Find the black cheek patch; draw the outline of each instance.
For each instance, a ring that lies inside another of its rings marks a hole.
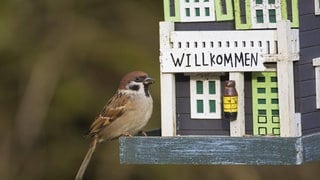
[[[136,91],[137,91],[141,88],[140,87],[139,85],[133,85],[129,86],[129,89]]]

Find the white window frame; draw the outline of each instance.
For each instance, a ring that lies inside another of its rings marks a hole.
[[[203,74],[205,75],[190,75],[190,100],[191,118],[194,119],[221,119],[221,87],[220,76],[210,75]],[[196,85],[197,81],[203,81],[203,94],[196,94],[197,90]],[[202,113],[198,113],[197,110],[197,100],[202,100],[204,101],[203,108],[204,112]],[[215,90],[216,88],[215,94],[209,94],[209,81],[215,81]],[[215,104],[215,108],[216,112],[210,112],[209,101],[210,100],[215,100],[216,106]]]
[[[316,90],[316,108],[319,109],[320,109],[320,57],[316,58],[314,58],[313,61],[313,65],[315,68],[315,79],[316,83],[315,84],[316,88],[315,86]]]
[[[275,4],[270,4],[269,5],[268,0],[262,0],[262,4],[256,4],[256,0],[251,0],[251,15],[252,27],[255,28],[276,28],[277,21],[281,20],[281,9],[279,8],[281,5],[280,0],[275,0]],[[275,9],[276,13],[276,22],[274,23],[270,23],[269,20],[269,10],[271,9]],[[264,22],[262,23],[257,23],[256,10],[262,10],[263,12],[263,16]]]
[[[315,14],[316,15],[320,15],[320,0],[314,0]]]
[[[189,0],[187,3],[186,0],[180,0],[180,13],[181,21],[183,22],[187,22],[206,21],[215,21],[216,18],[215,15],[214,0],[206,0],[208,1],[202,0],[198,0],[198,2],[197,2],[194,0]],[[195,8],[199,8],[200,12],[200,16],[196,16]],[[205,15],[205,8],[209,8],[210,15],[208,16]],[[190,16],[186,16],[186,9],[189,8],[190,12]]]

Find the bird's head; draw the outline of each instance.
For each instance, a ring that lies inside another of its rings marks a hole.
[[[129,90],[139,92],[147,92],[150,84],[154,83],[154,80],[146,73],[142,71],[134,71],[127,74],[121,79],[119,87],[119,90]],[[150,94],[146,93],[147,96],[150,96],[148,95]]]

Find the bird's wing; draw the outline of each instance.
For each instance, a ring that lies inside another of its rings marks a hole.
[[[111,123],[116,120],[127,110],[131,108],[131,102],[129,97],[121,93],[116,93],[107,103],[99,115],[95,120],[90,127],[88,134],[88,136],[92,137],[99,133],[99,132]]]

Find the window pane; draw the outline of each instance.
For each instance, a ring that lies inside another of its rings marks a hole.
[[[196,81],[196,93],[199,94],[203,94],[203,81]]]
[[[207,6],[205,9],[205,16],[210,16],[210,10]]]
[[[257,82],[265,82],[265,77],[257,77]]]
[[[216,94],[216,86],[215,81],[209,81],[209,94]]]
[[[278,93],[278,88],[271,88],[271,93]]]
[[[279,114],[279,110],[272,110],[272,116],[278,116]]]
[[[268,3],[271,4],[275,4],[275,0],[268,0]]]
[[[204,100],[197,100],[197,113],[203,113],[204,112],[203,101]]]
[[[262,0],[256,0],[256,4],[262,4]]]
[[[275,23],[276,21],[276,13],[275,9],[270,9],[269,12],[269,22],[271,23]]]
[[[259,109],[258,111],[258,115],[266,115],[266,110],[264,109]]]
[[[215,113],[216,111],[216,101],[214,100],[209,100],[210,113]]]
[[[256,10],[256,13],[257,23],[264,23],[263,14],[263,10]]]
[[[271,99],[271,104],[278,104],[278,99],[277,98],[275,99]]]
[[[271,79],[271,82],[277,82],[277,77],[271,77],[270,81]]]
[[[199,8],[195,8],[195,14],[196,16],[200,16],[200,9]]]
[[[266,99],[258,99],[258,104],[266,104]]]
[[[186,8],[185,11],[187,17],[191,16],[190,15],[190,9],[188,8]]]
[[[264,88],[257,88],[257,93],[262,94],[266,93],[266,89]]]

